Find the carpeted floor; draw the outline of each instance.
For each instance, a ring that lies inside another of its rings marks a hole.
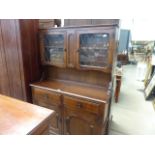
[[[137,80],[136,75],[136,65],[125,65],[127,66],[123,66],[123,77],[119,101],[117,104],[113,102],[112,104],[111,113],[113,117],[113,118],[110,124],[110,130],[109,134],[112,135],[140,135],[155,134],[155,112],[153,106],[152,101],[145,101],[143,90],[144,90],[144,86],[143,82]]]

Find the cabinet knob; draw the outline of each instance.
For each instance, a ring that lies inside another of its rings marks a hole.
[[[78,54],[80,51],[80,49],[77,49]]]
[[[90,125],[90,132],[92,136],[94,132],[94,125]]]
[[[45,99],[48,99],[50,97],[46,94],[44,95]]]

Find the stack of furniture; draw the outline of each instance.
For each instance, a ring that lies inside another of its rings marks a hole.
[[[112,95],[113,70],[115,65],[116,57],[118,25],[116,24],[110,24],[112,25],[88,26],[53,28],[44,30],[40,30],[40,48],[42,67],[42,76],[41,81],[31,84],[33,96],[33,103],[53,110],[55,111],[50,124],[50,134],[69,134],[73,135],[80,134],[107,134],[110,115],[110,107]]]

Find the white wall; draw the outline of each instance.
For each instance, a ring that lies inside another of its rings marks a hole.
[[[155,18],[154,20],[150,19],[121,19],[121,29],[129,29],[131,30],[132,40],[155,40]]]

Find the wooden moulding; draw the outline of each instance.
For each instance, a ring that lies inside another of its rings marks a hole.
[[[69,96],[82,99],[89,101],[92,101],[98,104],[98,103],[102,103],[107,104],[108,102],[109,96],[107,100],[103,100],[92,98],[90,97],[77,94],[64,91],[60,89],[55,89],[44,86],[46,87],[43,86],[40,86],[35,84],[32,84],[29,86],[37,88],[42,89],[53,92],[58,93],[60,94]]]

